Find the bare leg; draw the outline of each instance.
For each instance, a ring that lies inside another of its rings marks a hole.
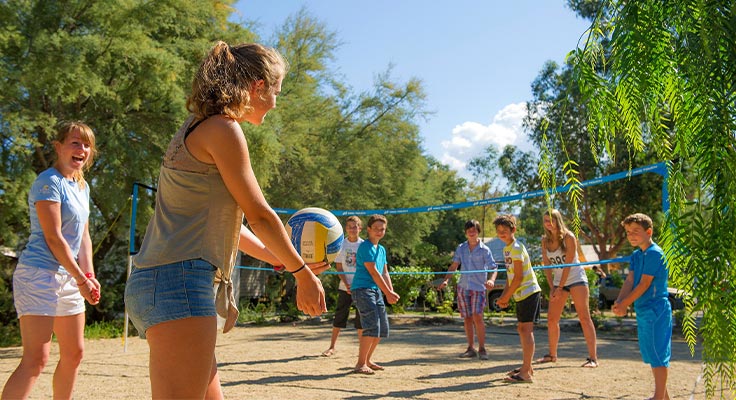
[[[204,398],[211,380],[216,340],[216,317],[193,317],[169,321],[155,325],[147,330],[146,334],[150,350],[149,372],[151,381],[152,395],[153,399],[188,398]]]
[[[472,316],[472,320],[476,334],[477,334],[478,340],[479,350],[485,350],[485,325],[483,317],[483,314],[475,314]],[[471,344],[472,346],[472,341]]]
[[[668,369],[667,367],[653,367],[652,370],[654,376],[655,386],[654,400],[670,400],[666,384],[667,383]]]
[[[376,337],[372,337],[366,336],[361,335],[360,342],[358,360],[355,367],[355,371],[370,369],[369,366],[370,357],[371,357],[374,350],[381,338]]]
[[[84,336],[85,314],[81,313],[73,316],[55,317],[54,322],[54,330],[59,344],[60,358],[54,373],[53,380],[53,390],[55,399],[71,399],[74,387],[83,356],[84,350]]]
[[[564,294],[555,296],[550,299],[548,313],[548,332],[549,354],[554,361],[558,355],[558,347],[560,335],[560,328],[559,324],[562,312],[568,297],[568,293],[563,290],[560,291]]]
[[[224,398],[217,368],[217,363],[214,357],[210,374],[210,379],[205,397],[206,400],[223,400]]]
[[[336,342],[340,333],[341,329],[342,328],[337,327],[333,327],[332,331],[330,347],[327,350],[322,353],[323,356],[328,356],[326,357],[332,356],[335,352],[335,350]]]
[[[532,365],[532,360],[535,349],[535,341],[533,333],[534,323],[532,322],[526,322],[524,323],[519,323],[517,328],[520,338],[523,354],[523,359],[522,366],[520,369],[519,375],[524,379],[531,379],[533,374]]]
[[[590,358],[597,361],[597,342],[595,326],[590,315],[589,304],[589,290],[588,286],[577,286],[571,288],[571,293],[586,342]]]
[[[24,316],[20,318],[20,327],[23,350],[22,358],[18,366],[8,379],[3,389],[1,399],[15,399],[28,397],[35,382],[40,375],[48,361],[52,336],[54,321],[54,317],[42,316]]]
[[[474,349],[474,327],[473,320],[472,316],[470,317],[466,317],[463,319],[464,327],[465,332],[467,341],[467,346],[468,350]]]

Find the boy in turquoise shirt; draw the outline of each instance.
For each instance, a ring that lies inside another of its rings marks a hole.
[[[353,372],[363,374],[372,374],[377,370],[383,370],[383,367],[372,362],[371,358],[381,338],[388,337],[389,328],[387,315],[383,295],[390,304],[395,304],[399,299],[399,295],[394,291],[388,271],[385,248],[378,243],[386,233],[387,219],[381,215],[374,215],[369,218],[367,225],[368,240],[363,241],[359,247],[356,256],[356,270],[351,287],[352,296],[360,315],[361,323],[363,330],[359,340],[359,357]]]

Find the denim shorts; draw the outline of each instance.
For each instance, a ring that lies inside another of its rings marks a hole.
[[[570,292],[571,290],[571,288],[581,286],[588,286],[588,282],[586,281],[579,281],[566,286],[564,286],[561,288],[565,291]]]
[[[163,322],[191,317],[216,316],[213,287],[216,268],[212,264],[200,259],[182,261],[153,267],[139,268],[134,268],[126,283],[125,296],[125,304],[130,318],[139,333],[141,338],[145,338],[146,329]]]
[[[380,289],[368,288],[352,289],[352,296],[360,315],[361,324],[363,329],[362,335],[368,337],[375,337],[386,338],[389,334],[389,325],[383,295]]]
[[[85,304],[76,282],[70,274],[53,270],[18,264],[13,274],[13,295],[16,311],[19,318],[26,315],[60,317],[80,314],[85,312]]]

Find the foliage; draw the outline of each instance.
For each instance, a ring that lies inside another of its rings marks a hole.
[[[392,306],[394,312],[402,313],[417,300],[423,288],[431,286],[431,282],[436,276],[427,273],[432,271],[425,267],[405,266],[391,266],[391,272],[392,274],[391,279],[395,292],[399,294],[400,298],[398,302]]]
[[[707,1],[645,2],[617,1],[602,1],[583,47],[572,52],[569,57],[574,80],[579,82],[581,98],[587,106],[587,124],[592,153],[599,159],[613,156],[612,145],[619,142],[634,156],[643,154],[652,149],[660,160],[668,160],[668,181],[670,209],[659,240],[665,252],[672,282],[694,296],[685,299],[686,311],[683,321],[683,332],[693,352],[697,335],[702,337],[707,397],[712,397],[718,385],[727,391],[735,389],[736,352],[736,318],[733,286],[736,281],[736,152],[736,92],[733,87],[736,80],[735,12],[733,2],[724,0]],[[698,323],[694,317],[700,310],[703,317]]]
[[[92,321],[119,319],[128,259],[129,193],[134,181],[155,186],[162,157],[172,135],[187,116],[184,104],[193,75],[201,58],[216,39],[234,43],[260,40],[248,27],[229,22],[232,0],[150,2],[138,0],[39,2],[11,0],[0,3],[0,112],[0,246],[21,249],[29,233],[27,191],[36,175],[53,163],[52,135],[58,122],[68,120],[83,120],[95,130],[100,154],[88,175],[92,192],[91,234],[95,249],[94,264],[103,287],[102,302],[88,311]],[[288,18],[270,43],[285,55],[291,67],[283,85],[279,105],[260,127],[243,125],[255,171],[271,206],[293,208],[319,206],[330,209],[380,209],[463,202],[464,181],[446,166],[423,154],[417,121],[425,117],[423,88],[420,80],[393,81],[390,68],[377,76],[373,90],[355,94],[338,80],[340,76],[328,68],[339,42],[324,24],[302,11]],[[454,228],[460,219],[455,212],[391,216],[385,244],[394,262],[446,266],[446,257],[454,248],[452,229],[435,231],[440,224]],[[293,278],[281,277],[270,294],[282,313],[293,313]],[[153,192],[141,190],[134,239],[139,244],[154,207]],[[4,316],[11,292],[0,289],[0,310]]]
[[[540,184],[547,188],[563,185],[571,185],[571,190],[564,195],[548,194],[548,205],[542,204],[542,210],[548,206],[559,208],[568,216],[567,221],[571,228],[578,233],[582,241],[592,244],[600,259],[614,258],[626,242],[623,228],[617,223],[625,216],[635,212],[643,212],[653,216],[661,210],[661,193],[662,177],[652,174],[582,188],[580,182],[622,171],[628,168],[652,164],[658,161],[652,148],[641,154],[628,151],[622,138],[610,138],[606,145],[609,152],[604,157],[589,150],[600,146],[591,140],[586,119],[588,105],[582,98],[571,65],[559,66],[551,61],[546,63],[539,75],[532,84],[533,100],[527,103],[525,126],[530,130],[530,138],[541,151],[541,163],[538,171],[541,179],[537,180],[511,176],[527,185],[523,191],[540,189]],[[532,158],[526,157],[527,168],[531,168]]]

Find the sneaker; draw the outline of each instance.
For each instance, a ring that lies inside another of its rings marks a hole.
[[[458,357],[463,358],[475,358],[477,355],[476,351],[474,349],[470,348],[467,350]]]
[[[480,360],[488,360],[489,358],[485,349],[480,349],[478,353],[478,356]]]

